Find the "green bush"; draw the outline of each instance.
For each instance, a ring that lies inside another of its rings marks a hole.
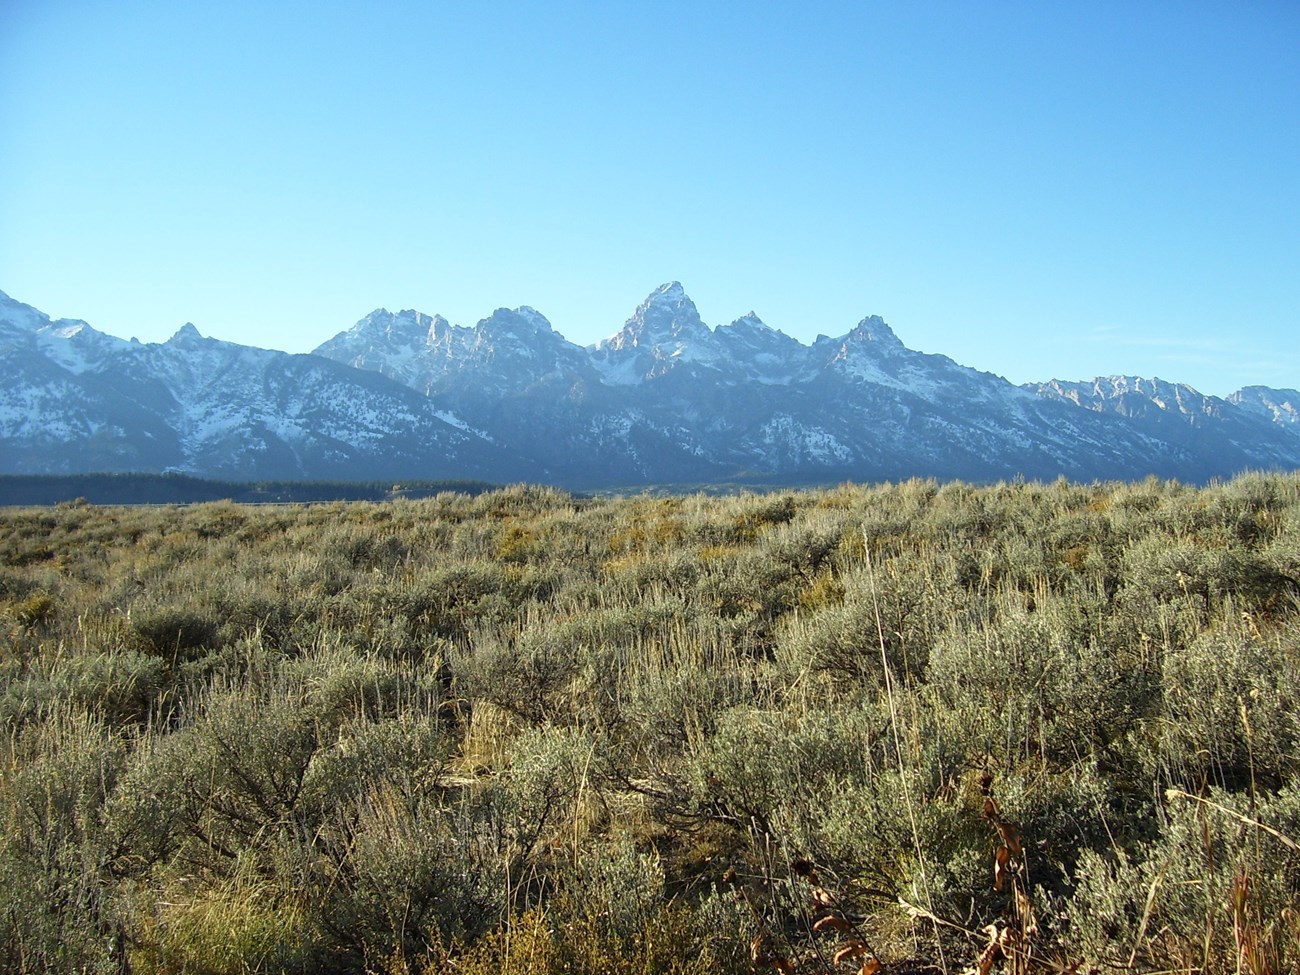
[[[0,959],[6,971],[54,971],[115,972],[124,951],[125,897],[111,870],[111,851],[104,837],[102,811],[125,761],[125,744],[100,721],[70,707],[25,730],[15,738],[0,784]]]
[[[215,620],[196,610],[172,606],[165,606],[133,613],[130,622],[130,639],[133,649],[175,662],[194,658],[203,650],[214,646],[220,628]]]
[[[6,971],[269,972],[601,972],[772,970],[775,959],[824,973],[847,934],[824,930],[842,909],[884,968],[979,968],[991,929],[1032,952],[1037,967],[1286,972],[1299,961],[1296,793],[1300,731],[1300,475],[1259,474],[1202,489],[1151,479],[1138,484],[943,484],[927,481],[767,494],[583,499],[536,486],[398,502],[262,507],[8,509],[0,517],[0,968]]]

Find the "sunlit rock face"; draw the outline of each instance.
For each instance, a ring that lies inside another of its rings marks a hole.
[[[543,480],[578,488],[731,482],[795,484],[930,476],[985,481],[1014,478],[1131,479],[1154,474],[1198,483],[1244,470],[1300,467],[1300,392],[1252,386],[1222,400],[1166,380],[1121,377],[1019,386],[936,355],[911,351],[880,316],[868,316],[845,332],[804,345],[751,313],[711,328],[678,282],[657,287],[610,337],[588,348],[571,343],[534,308],[499,309],[472,326],[454,325],[438,314],[378,309],[304,356],[217,341],[188,323],[165,343],[143,344],[102,334],[81,321],[57,320],[0,293],[0,472],[179,471],[229,478],[373,479],[395,477]]]

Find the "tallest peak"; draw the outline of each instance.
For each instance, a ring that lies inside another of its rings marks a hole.
[[[655,306],[676,306],[689,305],[693,308],[693,303],[679,281],[672,281],[661,285],[648,296],[642,304],[643,309]]]
[[[658,287],[642,303],[620,332],[599,344],[600,348],[616,350],[641,347],[680,346],[691,337],[697,341],[707,341],[710,331],[701,321],[696,307],[678,281],[672,281]]]
[[[662,285],[649,295],[638,309],[633,320],[643,322],[650,318],[676,321],[687,320],[699,323],[698,312],[693,302],[685,292],[680,282],[672,281]]]

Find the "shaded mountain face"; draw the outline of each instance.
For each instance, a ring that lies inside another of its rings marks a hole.
[[[673,282],[654,290],[617,332],[591,348],[574,345],[533,308],[500,309],[470,328],[418,312],[377,310],[302,357],[207,339],[188,324],[167,342],[147,345],[106,336],[80,321],[56,320],[0,294],[0,468],[10,473],[172,469],[231,478],[471,478],[500,481],[543,480],[580,488],[737,481],[793,484],[928,476],[982,480],[1065,477],[1082,480],[1163,476],[1198,482],[1248,469],[1300,467],[1300,393],[1252,386],[1226,399],[1203,396],[1185,385],[1125,377],[1016,387],[999,377],[908,348],[880,317],[867,317],[846,333],[804,345],[750,314],[715,328],[706,325],[680,284]]]

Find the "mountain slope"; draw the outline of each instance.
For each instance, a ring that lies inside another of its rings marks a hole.
[[[653,291],[617,332],[587,351],[563,342],[563,354],[535,355],[504,372],[497,365],[509,357],[483,355],[484,346],[519,344],[527,330],[495,317],[461,332],[461,352],[437,356],[438,372],[422,372],[418,386],[503,444],[545,466],[557,476],[585,485],[748,478],[794,481],[927,475],[989,479],[1017,476],[1091,478],[1131,477],[1150,473],[1199,481],[1250,466],[1290,466],[1300,463],[1300,451],[1227,404],[1230,418],[1214,415],[1194,433],[1145,409],[1143,396],[1108,408],[1063,387],[1018,388],[999,377],[961,366],[946,357],[910,351],[878,315],[864,319],[847,333],[805,346],[750,314],[728,325],[710,329],[678,281]],[[406,350],[362,321],[353,331],[366,331],[370,360],[353,355],[346,362],[396,375]],[[321,346],[317,353],[336,357],[350,331]],[[504,325],[495,335],[487,327],[493,322]]]
[[[450,415],[441,413],[427,398],[392,380],[315,356],[291,355],[204,338],[189,324],[165,343],[145,345],[112,339],[80,323],[55,322],[5,296],[0,302],[0,441],[5,444],[4,473],[151,470],[177,470],[225,478],[326,478],[411,476],[415,472],[441,477],[463,472],[498,480],[520,470],[518,461]]]
[[[1202,394],[1189,385],[1129,376],[1110,376],[1086,382],[1051,381],[1026,387],[1043,397],[1072,403],[1088,411],[1125,417],[1132,427],[1154,438],[1178,446],[1205,474],[1194,479],[1203,480],[1225,469],[1237,471],[1253,468],[1289,468],[1300,464],[1300,429],[1288,420],[1296,414],[1289,404],[1300,403],[1300,395],[1253,386],[1226,399]]]
[[[1262,386],[1248,386],[1227,397],[1227,402],[1245,411],[1267,419],[1273,423],[1300,435],[1300,391],[1293,389],[1273,389]]]
[[[0,294],[0,472],[179,471],[222,478],[460,478],[550,481],[578,488],[731,481],[788,484],[930,476],[979,480],[1065,477],[1081,480],[1163,476],[1198,482],[1248,469],[1300,467],[1300,393],[1252,386],[1226,399],[1203,396],[1188,386],[1128,377],[1019,386],[937,355],[910,350],[879,316],[866,317],[844,334],[803,345],[752,313],[712,329],[677,281],[656,288],[612,336],[588,349],[569,342],[533,308],[500,309],[470,328],[412,310],[376,310],[308,355],[292,355],[208,339],[188,324],[165,343],[143,344],[103,335],[82,321],[58,320]]]

